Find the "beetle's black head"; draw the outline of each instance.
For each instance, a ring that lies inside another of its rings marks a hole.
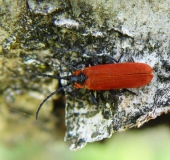
[[[83,85],[85,81],[88,77],[86,76],[82,73],[78,74],[77,76],[73,75],[70,76],[70,82],[73,84],[78,83]]]

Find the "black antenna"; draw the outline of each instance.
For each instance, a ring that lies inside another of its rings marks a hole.
[[[64,79],[69,80],[70,76],[65,76],[63,77],[50,75],[47,74],[35,73],[30,72],[30,73],[35,75],[38,76],[47,77],[57,79]]]
[[[61,87],[53,92],[44,99],[39,106],[36,113],[36,119],[38,119],[38,115],[41,108],[44,103],[51,97],[58,92],[62,90],[66,87],[70,85],[70,83],[66,85]]]
[[[61,87],[53,92],[44,99],[39,106],[36,113],[36,119],[38,119],[38,115],[40,110],[45,102],[51,97],[58,92],[62,90],[66,87],[70,85],[72,83],[70,83],[66,85]],[[65,77],[56,76],[45,74],[38,73],[28,72],[37,76],[47,77],[57,79],[64,79],[69,80],[70,78],[70,76],[63,76]]]

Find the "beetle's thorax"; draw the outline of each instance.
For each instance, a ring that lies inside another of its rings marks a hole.
[[[71,75],[70,78],[70,82],[73,84],[77,83],[82,85],[86,82],[84,81],[89,77],[85,76],[86,75],[82,72],[77,75]]]

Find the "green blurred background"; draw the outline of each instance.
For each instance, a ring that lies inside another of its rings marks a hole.
[[[0,159],[19,160],[25,159],[26,160],[38,160],[36,159],[47,160],[49,159],[54,160],[92,160],[90,159],[104,160],[102,159],[109,160],[111,159],[118,160],[169,160],[170,156],[170,148],[169,141],[170,143],[169,129],[165,126],[160,126],[151,129],[147,129],[142,131],[128,131],[121,133],[117,133],[113,135],[111,139],[107,139],[106,141],[102,142],[96,142],[88,145],[81,150],[75,152],[69,151],[68,147],[68,143],[60,141],[56,141],[45,143],[42,139],[38,137],[35,139],[21,139],[17,144],[13,145],[6,144],[1,142],[0,147]]]

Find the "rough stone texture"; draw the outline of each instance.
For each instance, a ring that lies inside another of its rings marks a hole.
[[[101,59],[103,55],[111,55],[118,59],[121,54],[124,54],[122,61],[130,61],[132,57],[137,62],[143,62],[149,64],[154,70],[154,77],[151,83],[147,86],[131,90],[139,95],[137,96],[127,93],[120,97],[113,96],[107,91],[101,92],[104,100],[94,105],[91,99],[90,94],[87,90],[81,90],[74,100],[70,95],[66,95],[66,103],[63,96],[65,92],[60,92],[58,96],[54,96],[53,99],[62,99],[62,103],[66,105],[66,128],[65,140],[71,142],[71,149],[74,150],[81,148],[88,142],[92,142],[107,138],[117,131],[123,131],[132,127],[139,127],[149,120],[157,117],[164,113],[168,113],[170,109],[169,91],[170,85],[169,81],[170,67],[169,40],[170,24],[169,20],[170,12],[170,1],[159,0],[147,1],[142,0],[122,1],[105,0],[91,1],[80,0],[42,1],[31,0],[25,1],[18,0],[14,1],[9,0],[7,1],[0,1],[0,62],[0,77],[1,83],[0,88],[0,92],[5,101],[2,101],[2,106],[12,107],[18,109],[17,103],[23,112],[33,114],[37,105],[28,99],[31,97],[40,101],[47,95],[58,87],[58,82],[49,78],[36,77],[28,72],[65,75],[70,74],[66,64],[70,64],[78,69],[83,68],[84,64],[83,60],[87,62],[90,59],[96,58]],[[46,119],[50,116],[45,107],[50,102],[47,102],[40,113],[40,118]],[[2,114],[12,116],[7,109],[2,108]],[[23,101],[20,105],[15,100],[17,96],[21,96],[19,99]],[[66,87],[65,93],[72,91],[74,88]],[[68,82],[61,80],[59,86]],[[53,110],[61,104],[55,103]],[[21,117],[15,117],[16,122]],[[27,99],[23,94],[27,94]],[[100,93],[95,93],[96,97]]]

